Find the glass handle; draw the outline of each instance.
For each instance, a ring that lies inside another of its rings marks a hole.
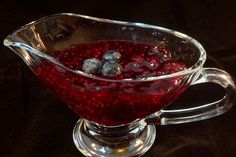
[[[153,114],[145,119],[145,121],[149,124],[156,124],[163,125],[176,124],[192,122],[206,119],[220,115],[224,113],[230,109],[235,102],[236,98],[235,96],[236,92],[236,90],[234,82],[230,75],[226,72],[222,70],[215,68],[204,68],[198,79],[191,84],[192,85],[203,83],[210,82],[218,84],[224,88],[226,92],[225,96],[221,99],[214,102],[201,105],[196,107],[179,109],[177,110],[161,110]]]

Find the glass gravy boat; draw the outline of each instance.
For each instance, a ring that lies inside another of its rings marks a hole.
[[[214,68],[202,68],[206,58],[206,52],[199,42],[184,34],[176,31],[156,26],[139,23],[124,22],[98,18],[75,14],[67,13],[63,13],[45,17],[30,23],[20,28],[5,38],[4,45],[8,47],[23,59],[24,61],[38,77],[62,99],[72,110],[78,114],[81,118],[76,124],[73,133],[73,139],[76,146],[85,156],[101,157],[136,156],[140,156],[146,152],[151,147],[154,142],[156,134],[155,125],[165,125],[192,122],[206,119],[223,114],[232,107],[235,102],[235,85],[233,80],[229,74],[222,70]],[[167,46],[171,48],[171,56],[184,62],[189,66],[185,69],[174,73],[164,75],[133,79],[133,78],[120,79],[104,78],[85,73],[81,70],[72,68],[59,61],[54,55],[65,50],[72,45],[97,43],[99,41],[124,41],[157,45],[164,42]],[[168,110],[164,108],[169,105],[190,86],[197,84],[211,82],[218,84],[224,88],[226,92],[225,96],[221,100],[196,107],[185,108],[176,110]]]

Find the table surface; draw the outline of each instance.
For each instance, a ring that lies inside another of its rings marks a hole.
[[[17,28],[29,22],[50,14],[64,12],[70,12],[105,18],[127,21],[133,21],[142,22],[169,28],[183,32],[197,39],[206,49],[208,56],[206,66],[223,68],[234,77],[236,76],[236,1],[223,1],[217,0],[195,1],[181,0],[175,1],[167,0],[163,1],[147,0],[143,1],[139,0],[133,1],[94,1],[88,0],[84,1],[80,0],[74,1],[52,1],[48,2],[43,0],[39,1],[28,1],[0,0],[0,41],[3,41],[4,37]],[[1,54],[0,61],[0,152],[0,156],[9,157],[77,157],[82,156],[73,144],[72,137],[72,130],[79,116],[77,116],[55,97],[53,93],[37,79],[21,59],[1,44],[0,49]],[[197,157],[201,156],[210,157],[236,157],[236,107],[233,107],[230,111],[221,116],[207,120],[193,123],[177,125],[163,126],[157,126],[157,135],[156,142],[150,150],[144,157]],[[217,99],[222,91],[222,89],[214,85],[208,85],[205,87],[200,87],[195,91],[190,89],[184,94],[183,99],[188,99],[190,103],[206,101],[206,98]]]

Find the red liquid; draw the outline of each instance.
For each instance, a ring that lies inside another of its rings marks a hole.
[[[165,107],[183,92],[187,85],[185,84],[186,78],[183,76],[174,78],[143,82],[115,82],[103,81],[86,77],[69,71],[45,59],[43,60],[41,65],[35,68],[36,74],[75,112],[81,117],[94,122],[105,125],[119,125],[128,123],[140,118],[143,118]],[[120,52],[122,56],[120,63],[123,68],[122,74],[114,77],[105,77],[98,73],[96,76],[108,79],[142,78],[143,77],[163,75],[177,72],[186,68],[185,64],[172,58],[168,49],[165,45],[156,46],[144,44],[121,41],[101,41],[91,44],[83,44],[72,46],[63,51],[51,52],[47,53],[67,67],[74,70],[81,70],[84,59],[96,57],[101,60],[104,53],[109,50],[116,50]],[[133,69],[131,64],[135,63],[137,66]]]

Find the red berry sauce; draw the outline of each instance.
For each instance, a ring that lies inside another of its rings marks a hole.
[[[157,45],[159,46],[123,41],[99,41],[94,43],[73,45],[62,51],[58,51],[48,52],[49,55],[66,67],[76,71],[82,71],[83,60],[90,58],[96,58],[101,60],[104,53],[109,50],[115,50],[121,53],[122,56],[120,62],[119,62],[123,68],[121,74],[113,77],[103,76],[99,72],[96,77],[114,80],[119,80],[118,82],[113,82],[86,77],[76,73],[69,71],[58,65],[57,65],[46,59],[42,59],[42,63],[34,69],[37,75],[45,83],[75,112],[81,117],[94,122],[105,125],[119,125],[128,123],[140,118],[143,118],[167,106],[187,88],[185,76],[181,76],[167,79],[161,79],[153,81],[133,82],[125,82],[119,81],[122,79],[132,78],[133,79],[140,79],[174,73],[185,69],[188,67],[183,62],[173,59],[166,45]]]

